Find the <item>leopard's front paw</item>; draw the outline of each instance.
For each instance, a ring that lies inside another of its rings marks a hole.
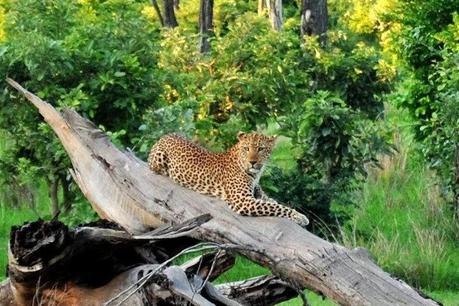
[[[303,226],[303,227],[309,224],[309,222],[308,218],[304,215],[296,211],[294,211],[291,217],[292,220],[301,226]]]

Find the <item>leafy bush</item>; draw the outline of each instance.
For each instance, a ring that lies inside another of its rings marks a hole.
[[[213,40],[213,48],[210,55],[203,57],[197,51],[195,43],[197,38],[184,28],[163,33],[159,64],[163,73],[163,92],[160,97],[160,108],[147,112],[144,117],[145,138],[139,139],[138,146],[142,154],[146,155],[150,145],[164,133],[177,131],[202,142],[217,150],[222,150],[234,143],[237,130],[267,130],[271,133],[286,136],[296,154],[288,157],[294,166],[288,169],[281,166],[271,168],[262,182],[278,199],[317,215],[328,222],[335,220],[330,211],[330,203],[334,200],[349,202],[349,197],[340,195],[365,176],[364,164],[375,161],[375,155],[388,149],[385,132],[376,119],[382,112],[381,95],[388,90],[387,82],[378,79],[378,54],[376,49],[348,37],[344,31],[330,32],[329,47],[322,49],[314,38],[302,43],[298,36],[298,22],[293,19],[287,20],[284,32],[280,33],[272,31],[267,20],[248,11],[227,25],[227,31]]]
[[[429,119],[421,123],[419,129],[424,137],[424,144],[423,151],[430,160],[433,167],[438,170],[446,184],[452,188],[457,197],[459,193],[459,187],[455,177],[458,173],[459,169],[459,165],[455,165],[455,161],[459,156],[459,136],[458,132],[459,124],[459,29],[459,14],[454,14],[454,23],[448,26],[446,30],[440,33],[437,37],[443,44],[443,49],[440,54],[442,58],[441,62],[437,64],[430,77],[430,83],[435,84],[436,88],[435,96],[436,100],[431,103],[431,107],[433,111]],[[456,206],[458,203],[459,198],[456,198]]]
[[[153,105],[160,91],[157,69],[158,31],[140,14],[141,6],[134,1],[83,1],[79,3],[66,1],[40,1],[23,0],[7,2],[5,24],[6,40],[0,44],[0,75],[13,78],[38,95],[58,107],[71,107],[109,131],[122,145],[132,145],[130,138],[140,134],[139,128],[142,115],[148,107]],[[8,148],[8,158],[1,161],[1,177],[11,182],[23,173],[30,177],[41,177],[46,179],[50,186],[57,183],[63,187],[65,202],[70,203],[69,180],[67,174],[68,160],[60,144],[47,125],[43,123],[36,111],[24,103],[16,103],[17,95],[2,82],[0,104],[0,128],[7,130],[13,141]]]
[[[456,210],[459,211],[459,186],[455,178],[459,171],[459,167],[455,167],[455,155],[459,152],[457,132],[458,126],[457,116],[459,89],[458,85],[459,75],[458,71],[459,59],[458,54],[459,30],[459,19],[458,15],[459,5],[458,1],[424,1],[414,6],[412,1],[402,2],[403,18],[399,20],[402,26],[402,30],[396,34],[394,40],[398,47],[399,55],[404,61],[408,74],[404,82],[405,89],[399,94],[399,105],[408,109],[416,120],[415,127],[417,139],[423,143],[422,150],[429,160],[431,165],[441,174],[443,186],[447,192],[453,191],[456,198],[455,203]]]
[[[288,137],[297,154],[289,157],[295,167],[273,169],[263,181],[267,186],[290,184],[289,197],[280,198],[319,215],[323,219],[332,220],[329,208],[332,201],[339,199],[346,202],[348,198],[339,195],[354,185],[355,179],[364,176],[363,164],[374,161],[374,155],[383,149],[383,135],[378,124],[372,123],[382,111],[381,95],[387,90],[387,82],[379,79],[377,50],[344,30],[329,31],[329,46],[322,50],[314,38],[303,42],[299,37],[299,17],[288,18],[296,13],[295,2],[288,2],[284,32],[273,32],[267,19],[250,11],[256,2],[226,1],[218,6],[218,14],[224,17],[212,42],[212,52],[206,56],[199,54],[196,45],[197,36],[189,18],[190,11],[180,11],[179,16],[186,26],[160,33],[152,24],[152,17],[143,4],[132,1],[109,0],[104,2],[82,1],[76,4],[60,1],[38,3],[28,0],[9,3],[5,28],[8,39],[0,47],[0,71],[18,80],[28,88],[59,107],[70,106],[100,125],[120,145],[133,147],[144,158],[152,143],[165,133],[181,132],[220,151],[233,144],[238,130],[267,130]],[[1,108],[0,128],[8,129],[17,139],[9,149],[9,159],[4,160],[1,177],[10,178],[9,173],[19,172],[47,179],[50,185],[57,182],[67,189],[69,182],[66,172],[68,162],[62,149],[48,127],[37,119],[37,114],[25,104],[15,108]],[[3,94],[5,106],[15,94],[6,89]],[[20,157],[25,161],[20,165],[15,163]],[[61,197],[66,198],[70,195],[65,191]],[[27,11],[19,10],[24,6],[30,7]],[[301,189],[303,183],[309,187]]]
[[[338,217],[335,212],[330,211],[330,206],[334,201],[343,205],[350,204],[351,200],[349,194],[366,176],[368,164],[377,164],[376,155],[384,152],[389,153],[391,147],[387,143],[386,128],[382,123],[378,124],[368,119],[365,114],[358,110],[353,110],[340,98],[327,92],[319,91],[314,97],[310,98],[300,107],[294,107],[292,116],[283,117],[285,126],[283,131],[291,140],[294,145],[295,158],[296,166],[293,171],[280,171],[270,172],[269,178],[273,181],[272,185],[276,186],[276,197],[284,201],[292,203],[300,209],[308,210],[316,220],[319,228],[325,223],[331,228]]]

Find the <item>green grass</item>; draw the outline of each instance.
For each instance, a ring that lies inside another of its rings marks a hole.
[[[407,167],[410,174],[401,174],[395,170],[391,170],[386,175],[372,178],[366,184],[357,208],[352,219],[343,230],[343,240],[347,246],[363,246],[369,249],[380,265],[389,272],[398,276],[415,286],[435,290],[443,288],[459,290],[459,247],[457,243],[457,226],[445,202],[439,198],[437,188],[432,181],[428,179],[431,174],[427,169],[415,165]]]
[[[433,291],[431,292],[427,292],[432,298],[443,303],[444,306],[459,306],[459,291]]]
[[[220,277],[216,279],[215,283],[224,283],[237,281],[263,275],[271,274],[269,270],[256,264],[245,258],[237,255],[235,266],[227,272],[223,273]]]
[[[416,287],[431,290],[444,290],[459,291],[459,226],[441,192],[435,173],[429,170],[416,149],[416,145],[408,129],[400,127],[394,138],[398,151],[393,157],[381,157],[382,169],[372,169],[362,191],[355,195],[356,207],[351,214],[351,220],[342,227],[342,243],[349,247],[362,246],[368,249],[383,269],[401,278]]]

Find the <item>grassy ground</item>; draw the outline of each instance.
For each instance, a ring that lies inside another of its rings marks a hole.
[[[381,157],[382,165],[381,169],[372,169],[363,189],[355,195],[356,208],[351,211],[351,220],[343,226],[340,237],[341,243],[349,247],[362,246],[367,248],[382,268],[392,274],[423,290],[446,305],[459,306],[459,226],[452,214],[439,186],[435,173],[428,169],[418,151],[409,128],[409,121],[398,114],[391,124],[396,128],[394,142],[398,150],[392,157]]]
[[[365,185],[358,208],[354,213],[353,217],[343,231],[344,244],[351,247],[359,245],[368,248],[378,262],[384,269],[418,287],[423,287],[432,290],[444,289],[459,290],[459,246],[457,242],[457,226],[445,202],[439,199],[438,188],[430,178],[432,174],[426,169],[415,164],[411,164],[406,166],[410,174],[400,174],[397,169],[390,170],[383,175],[371,178]]]

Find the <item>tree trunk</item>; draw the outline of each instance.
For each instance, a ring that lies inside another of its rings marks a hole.
[[[321,45],[324,45],[326,42],[326,34],[328,23],[327,0],[302,0],[301,13],[301,37],[308,36],[318,35]]]
[[[94,124],[68,109],[59,114],[52,106],[24,89],[9,78],[7,82],[25,95],[41,113],[60,139],[72,162],[73,168],[72,174],[84,194],[101,217],[114,221],[131,233],[142,233],[166,223],[176,224],[203,214],[210,214],[213,218],[189,235],[194,238],[230,246],[232,250],[271,270],[273,274],[299,289],[307,288],[320,293],[343,305],[439,305],[436,302],[415,290],[402,281],[394,278],[380,269],[362,249],[349,250],[341,246],[324,240],[312,234],[289,220],[273,217],[244,217],[236,214],[221,200],[196,193],[173,183],[169,178],[152,173],[145,162],[141,161],[131,153],[117,149],[110,141]]]
[[[164,26],[168,28],[174,28],[178,26],[178,23],[175,15],[174,6],[174,0],[164,0]]]
[[[208,39],[212,35],[213,29],[213,12],[214,0],[200,0],[199,26],[199,49],[201,53],[208,53],[210,50],[210,43]]]
[[[181,9],[180,8],[180,0],[174,0],[174,8],[177,10]]]
[[[283,24],[282,9],[283,9],[282,4],[282,0],[265,0],[267,1],[267,5],[269,17],[271,21],[272,29],[276,31],[281,31],[282,29]]]
[[[159,6],[156,0],[151,0],[152,5],[154,8],[158,16],[161,26],[163,27],[165,26],[163,17]]]
[[[258,0],[258,14],[259,16],[263,16],[266,9],[266,0]]]

